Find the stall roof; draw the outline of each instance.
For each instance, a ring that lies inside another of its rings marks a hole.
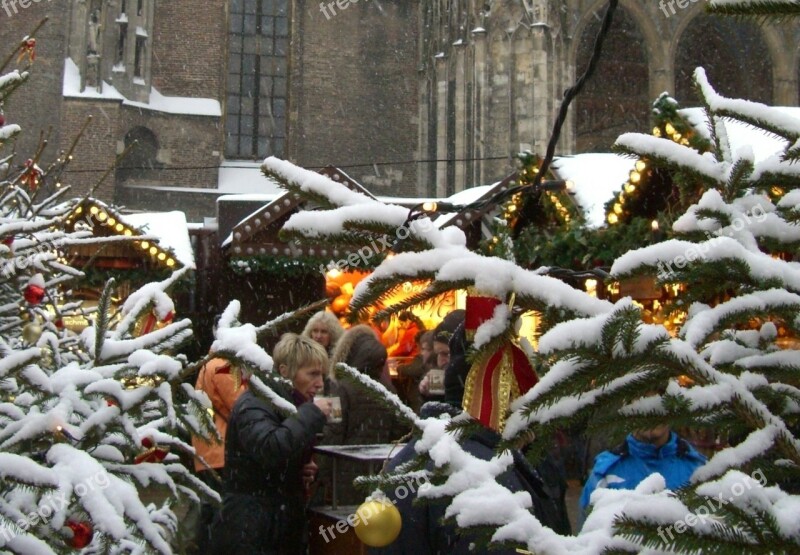
[[[611,153],[588,153],[569,156],[563,156],[555,159],[552,166],[552,172],[561,179],[572,181],[574,185],[574,197],[584,214],[588,225],[592,227],[602,227],[605,223],[605,205],[625,183],[630,173],[635,167],[635,159]]]
[[[176,259],[185,267],[195,268],[193,249],[191,245],[186,218],[184,213],[180,211],[173,211],[169,212],[153,212],[121,215],[120,219],[124,222],[137,229],[143,234],[152,236],[158,239],[159,245],[163,248],[172,251]]]

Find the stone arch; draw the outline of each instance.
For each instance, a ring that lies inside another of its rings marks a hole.
[[[700,99],[693,87],[692,75],[696,66],[704,67],[711,83],[720,94],[734,98],[742,98],[772,104],[774,87],[773,64],[774,58],[759,26],[747,20],[714,17],[699,11],[695,17],[689,18],[675,36],[673,60],[675,80],[674,96],[684,106],[697,105]],[[704,48],[691,48],[696,44],[702,44]],[[748,75],[749,79],[741,79],[740,75]]]
[[[632,2],[623,2],[617,9],[611,29],[604,44],[604,53],[592,78],[574,102],[576,152],[608,151],[620,133],[630,131],[640,131],[649,127],[650,99],[650,68],[656,47],[652,24],[639,6]],[[573,36],[572,53],[577,75],[583,72],[591,55],[594,40],[602,21],[592,15],[605,3],[601,1],[585,13]]]
[[[161,168],[162,164],[158,161],[159,143],[157,137],[153,131],[143,126],[137,126],[130,129],[124,136],[124,144],[125,148],[131,147],[128,153],[117,168],[117,178],[121,181],[146,179],[152,175],[152,171]]]

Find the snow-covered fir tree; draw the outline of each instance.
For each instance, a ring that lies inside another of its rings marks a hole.
[[[193,334],[189,319],[174,319],[174,306],[166,291],[191,269],[186,268],[159,283],[151,283],[130,295],[120,309],[121,319],[112,319],[109,283],[95,312],[87,312],[70,289],[79,284],[82,273],[68,264],[70,249],[88,245],[100,246],[89,229],[66,225],[82,199],[68,199],[69,186],[55,187],[69,158],[64,156],[44,169],[37,164],[40,153],[20,163],[12,141],[22,129],[5,113],[0,128],[0,332],[0,549],[3,553],[48,554],[78,550],[95,553],[171,553],[178,522],[173,509],[178,502],[197,503],[201,496],[217,497],[183,465],[177,454],[193,455],[189,434],[211,437],[210,403],[204,393],[199,394],[183,380],[193,367],[177,350]],[[236,322],[234,305],[220,330],[217,347],[220,356],[229,356],[241,365],[270,369],[271,359],[255,345],[255,333]],[[0,104],[28,78],[29,67],[0,75]],[[91,323],[79,336],[69,330],[64,322],[75,316],[88,317]],[[145,488],[160,488],[159,501],[143,501]],[[32,47],[32,37],[25,37],[16,51]]]
[[[350,307],[354,316],[383,318],[448,291],[467,288],[501,301],[474,334],[472,360],[479,361],[516,339],[514,313],[535,310],[544,316],[537,350],[525,349],[540,374],[540,382],[511,403],[501,427],[504,441],[489,464],[461,450],[458,439],[476,420],[465,413],[448,421],[415,419],[420,459],[403,470],[427,473],[432,485],[422,487],[419,497],[447,499],[447,515],[462,529],[472,528],[488,543],[510,542],[533,553],[726,553],[757,552],[790,553],[800,551],[800,443],[797,436],[800,411],[800,289],[800,265],[793,260],[798,252],[800,185],[800,122],[771,107],[717,95],[699,68],[695,78],[705,101],[713,151],[704,154],[668,139],[629,133],[618,138],[618,148],[678,174],[704,190],[698,202],[673,224],[682,237],[625,254],[611,268],[616,279],[648,275],[679,290],[669,309],[685,313],[674,337],[666,327],[646,323],[640,308],[628,297],[613,304],[590,296],[546,275],[546,269],[528,271],[509,261],[469,252],[463,234],[455,228],[440,229],[426,217],[410,219],[408,209],[384,204],[348,190],[328,178],[271,158],[264,161],[264,172],[290,190],[313,200],[326,210],[295,214],[283,227],[284,236],[297,240],[330,238],[340,244],[364,245],[390,238],[394,254],[357,286]],[[503,447],[527,445],[527,456],[534,462],[544,456],[557,430],[579,426],[594,434],[620,439],[628,432],[668,421],[674,427],[708,430],[728,443],[695,472],[688,487],[676,492],[666,490],[663,478],[654,474],[634,490],[598,489],[592,497],[592,509],[580,533],[566,538],[541,525],[529,510],[531,501],[500,486],[494,478],[511,463]],[[784,139],[784,151],[757,163],[749,150],[731,152],[724,119],[743,121]],[[427,288],[407,301],[375,311],[407,279],[427,282]],[[364,483],[389,487],[408,476],[383,476]],[[386,400],[408,415],[394,397]],[[434,459],[434,471],[421,470]]]

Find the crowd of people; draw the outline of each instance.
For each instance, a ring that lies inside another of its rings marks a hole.
[[[337,381],[331,369],[342,362],[385,386],[424,418],[459,414],[469,368],[463,309],[449,313],[434,330],[418,330],[415,355],[399,367],[393,380],[388,371],[388,353],[376,329],[360,324],[345,330],[333,313],[322,311],[312,316],[301,334],[286,333],[272,351],[274,370],[292,384],[277,393],[297,408],[291,412],[254,394],[248,387],[246,370],[241,385],[233,379],[229,362],[214,358],[200,370],[195,388],[206,392],[213,405],[214,421],[222,443],[194,438],[197,476],[221,494],[222,505],[202,505],[196,539],[199,553],[264,554],[305,554],[308,549],[307,510],[310,505],[331,503],[331,468],[313,458],[314,445],[363,445],[409,441],[389,462],[388,469],[396,468],[416,455],[410,427],[384,403],[345,380]],[[686,484],[693,471],[706,460],[690,444],[665,425],[649,430],[635,430],[621,446],[600,453],[587,473],[580,505],[580,525],[591,506],[592,493],[599,488],[633,488],[654,471],[662,474],[671,490]],[[564,469],[553,456],[533,467],[521,451],[513,452],[514,463],[498,480],[510,490],[531,495],[533,512],[542,523],[562,534],[573,533],[566,509],[566,485]],[[403,525],[397,541],[373,553],[468,553],[475,539],[451,525],[443,525],[444,505],[415,502],[415,495],[393,500],[402,515]],[[361,503],[366,495],[351,484],[366,469],[356,463],[340,462],[337,470],[339,503],[350,505]],[[465,450],[478,458],[490,459],[500,438],[495,431],[487,428],[462,439]],[[340,407],[341,417],[329,418]]]

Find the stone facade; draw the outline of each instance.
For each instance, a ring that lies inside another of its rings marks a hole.
[[[410,196],[416,195],[417,94],[416,90],[418,33],[417,18],[419,1],[415,0],[393,0],[377,2],[352,0],[338,2],[346,8],[341,10],[334,1],[323,11],[318,0],[296,1],[292,29],[293,38],[290,101],[289,157],[303,167],[338,166],[377,195]]]
[[[527,148],[543,155],[563,93],[586,65],[607,0],[339,0],[331,1],[286,0],[289,20],[288,77],[285,157],[308,168],[336,165],[379,196],[443,196],[474,185],[496,182],[515,168],[514,154]],[[23,9],[19,1],[0,13],[11,25],[0,25],[2,43],[13,46],[46,14],[51,20],[38,32],[37,56],[30,83],[4,107],[9,122],[22,124],[24,131],[16,150],[34,153],[42,130],[50,143],[41,160],[46,164],[71,145],[89,115],[93,117],[75,151],[65,180],[79,192],[89,191],[133,140],[138,144],[94,192],[100,199],[142,209],[184,209],[194,222],[214,214],[219,165],[225,158],[229,70],[235,58],[230,39],[233,7],[244,0],[83,0],[30,2]],[[556,153],[606,151],[620,132],[648,129],[649,104],[664,90],[685,104],[693,102],[690,75],[695,66],[703,64],[720,93],[789,106],[799,102],[800,51],[785,46],[800,44],[800,26],[751,23],[705,16],[702,2],[622,0],[596,73],[572,107]],[[205,108],[184,110],[190,101],[206,102]]]
[[[514,154],[527,148],[543,156],[562,96],[587,66],[607,0],[435,0],[425,3],[421,12],[420,145],[420,157],[430,162],[419,165],[420,194],[443,196],[475,184],[485,184],[498,180],[515,168]],[[688,106],[697,101],[691,88],[691,75],[695,67],[704,65],[714,86],[723,94],[782,105],[795,105],[798,100],[798,70],[800,66],[800,50],[784,46],[800,44],[800,25],[766,25],[704,15],[702,2],[621,0],[594,76],[572,106],[557,149],[558,154],[609,150],[619,133],[649,128],[649,104],[665,90]]]

